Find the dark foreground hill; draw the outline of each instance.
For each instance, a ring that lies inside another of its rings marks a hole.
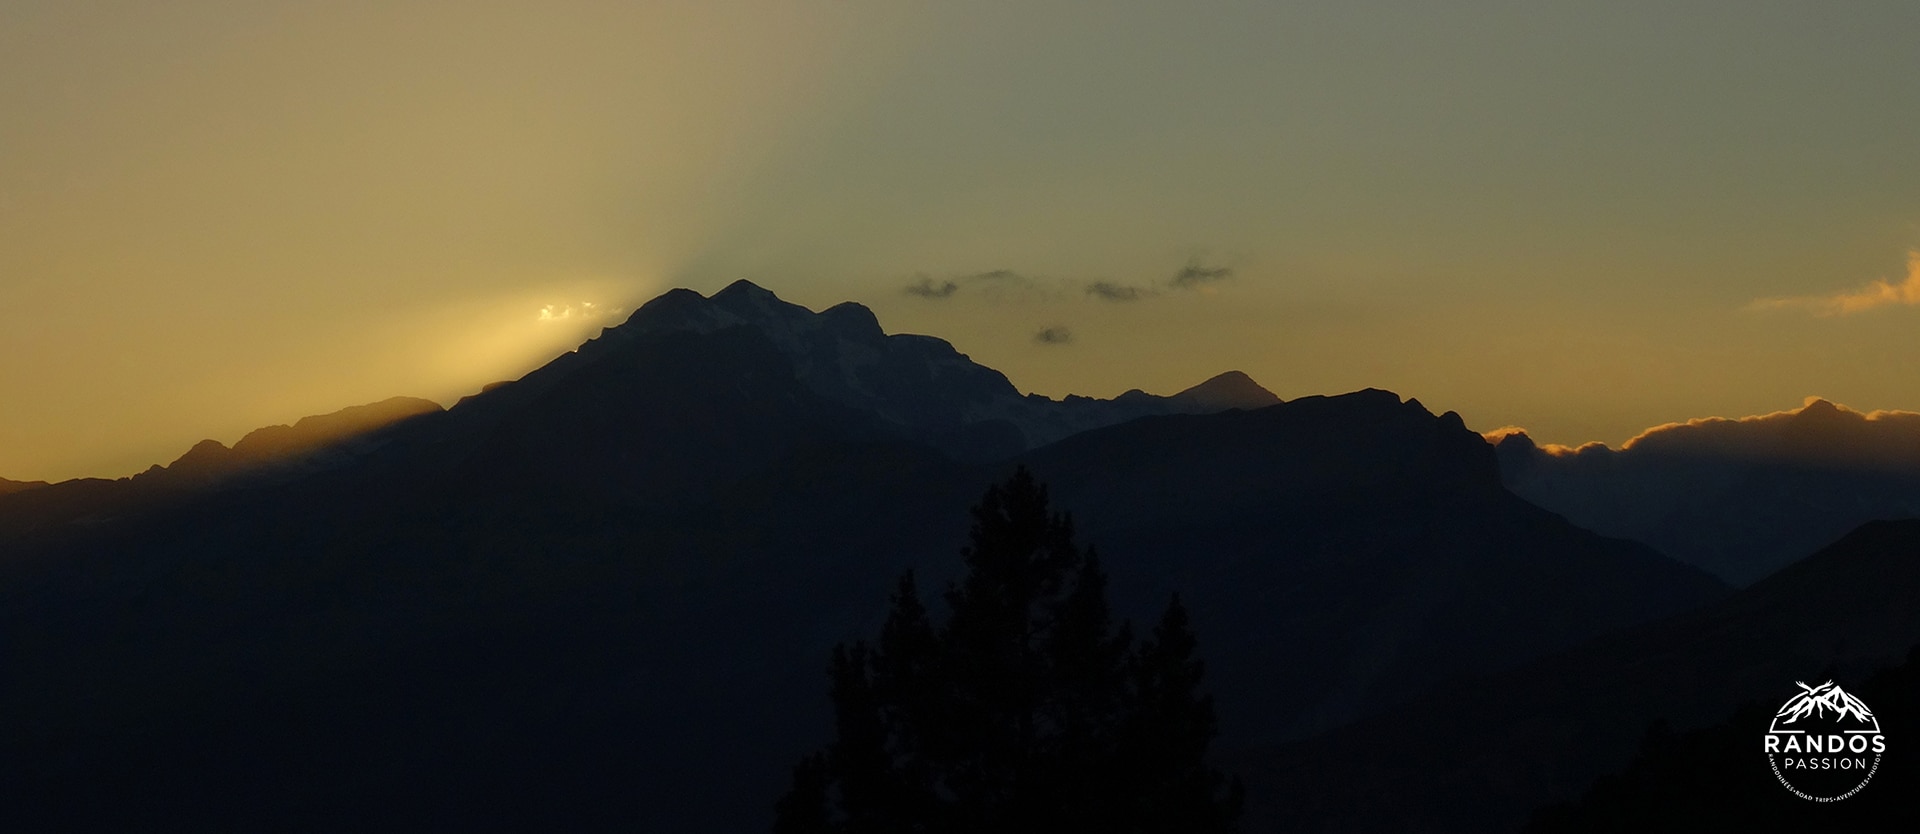
[[[1234,376],[1171,399],[1131,393],[1111,401],[1029,398],[937,339],[884,335],[865,309],[845,304],[816,315],[742,283],[707,299],[679,290],[651,303],[626,324],[520,380],[397,425],[341,465],[190,494],[177,503],[0,540],[0,778],[9,808],[33,824],[112,829],[488,829],[750,830],[764,828],[793,761],[827,735],[824,661],[833,643],[874,632],[893,579],[910,567],[932,588],[958,568],[967,505],[1018,462],[1031,467],[1104,555],[1122,613],[1140,619],[1176,589],[1187,595],[1223,718],[1221,746],[1300,737],[1411,698],[1450,674],[1496,670],[1610,630],[1690,609],[1726,593],[1716,581],[1637,544],[1600,538],[1523,502],[1502,489],[1491,449],[1458,421],[1378,390],[1211,414],[1181,414],[1267,401]]]
[[[1236,758],[1254,794],[1274,801],[1251,814],[1249,831],[1407,830],[1481,832],[1517,829],[1537,806],[1578,796],[1600,775],[1627,766],[1647,728],[1658,719],[1681,730],[1720,722],[1748,701],[1779,703],[1794,692],[1793,681],[1856,680],[1897,661],[1920,639],[1920,522],[1871,523],[1802,562],[1706,608],[1610,636],[1501,674],[1460,682],[1405,707],[1314,739]],[[1741,749],[1766,772],[1760,749],[1761,726]]]
[[[1205,638],[1229,743],[1249,744],[1309,736],[1410,697],[1443,678],[1495,669],[1610,630],[1692,608],[1723,593],[1713,580],[1636,544],[1594,536],[1507,493],[1484,445],[1452,414],[1437,416],[1388,392],[1371,390],[1338,397],[1308,397],[1254,412],[1152,418],[1080,435],[1022,458],[1050,480],[1062,505],[1074,510],[1111,569],[1117,594],[1140,612],[1168,588],[1181,589]]]
[[[1662,723],[1650,729],[1631,765],[1621,772],[1604,776],[1575,802],[1556,804],[1536,813],[1526,829],[1531,834],[1598,834],[1616,831],[1671,831],[1732,830],[1758,832],[1873,830],[1915,830],[1920,824],[1920,759],[1906,743],[1889,750],[1858,793],[1838,802],[1815,803],[1789,793],[1774,775],[1771,762],[1756,752],[1755,743],[1768,728],[1780,704],[1756,701],[1743,706],[1727,722],[1679,733]],[[1890,745],[1920,736],[1920,647],[1916,647],[1901,665],[1875,674],[1850,690],[1870,704]]]

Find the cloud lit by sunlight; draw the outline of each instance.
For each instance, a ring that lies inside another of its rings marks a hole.
[[[602,328],[616,325],[625,307],[589,302],[538,305],[538,314],[530,319],[525,316],[525,296],[517,295],[472,303],[442,316],[436,325],[419,332],[435,372],[455,384],[470,387],[516,377],[598,335]]]
[[[1589,448],[1606,448],[1604,443],[1593,441],[1576,446],[1554,443],[1536,443],[1536,448],[1547,454],[1555,456],[1575,455]],[[1482,436],[1489,444],[1496,445],[1509,436],[1518,435],[1532,439],[1524,427],[1515,425],[1510,425],[1483,432]]]
[[[1845,316],[1888,305],[1920,305],[1920,249],[1908,252],[1907,274],[1904,280],[1896,284],[1883,279],[1874,281],[1858,290],[1825,296],[1802,296],[1758,299],[1747,306],[1753,310],[1793,309],[1804,310],[1821,317]]]
[[[1810,413],[1827,415],[1839,421],[1884,428],[1901,427],[1908,429],[1920,428],[1920,414],[1912,411],[1880,409],[1862,412],[1817,396],[1805,397],[1802,408],[1736,418],[1712,417],[1691,419],[1684,422],[1672,422],[1649,428],[1622,444],[1621,450],[1640,448],[1650,443],[1685,443],[1697,448],[1717,444],[1731,447],[1753,442],[1752,438],[1766,435],[1739,433],[1787,426],[1795,418]]]
[[[1811,395],[1800,408],[1734,418],[1706,417],[1651,426],[1622,443],[1617,450],[1597,441],[1574,446],[1535,442],[1536,449],[1552,457],[1592,455],[1598,458],[1630,453],[1638,458],[1650,454],[1681,458],[1804,460],[1819,463],[1847,463],[1871,468],[1920,462],[1920,412],[1878,409],[1864,412]],[[1493,446],[1515,434],[1534,442],[1524,427],[1509,425],[1481,433]]]
[[[542,306],[536,320],[543,322],[578,321],[588,321],[611,317],[624,312],[624,307],[607,307],[590,302],[582,302],[578,305],[570,304],[549,304]]]
[[[455,302],[391,317],[369,334],[373,340],[387,345],[386,355],[407,358],[389,370],[393,390],[424,396],[449,404],[489,383],[517,378],[622,322],[635,301],[658,291],[651,287],[641,288],[628,281],[588,280],[554,284]],[[596,298],[602,301],[555,302],[556,298]]]

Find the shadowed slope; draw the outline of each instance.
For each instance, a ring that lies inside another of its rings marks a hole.
[[[1604,776],[1576,801],[1540,809],[1525,830],[1539,834],[1582,832],[1712,830],[1777,831],[1913,830],[1920,825],[1920,809],[1913,800],[1920,792],[1920,771],[1909,754],[1891,753],[1860,792],[1840,802],[1815,803],[1790,794],[1772,771],[1771,761],[1755,752],[1755,742],[1768,728],[1780,704],[1756,699],[1741,708],[1727,722],[1678,734],[1663,722],[1649,729],[1632,764],[1623,771]],[[1875,708],[1879,726],[1889,740],[1920,737],[1920,647],[1913,649],[1901,665],[1881,671],[1850,690]]]
[[[1023,459],[1049,478],[1062,505],[1072,507],[1111,568],[1117,598],[1143,610],[1153,597],[1135,598],[1135,589],[1181,588],[1215,662],[1226,746],[1303,737],[1409,698],[1443,678],[1501,667],[1619,627],[1689,609],[1724,593],[1718,582],[1637,544],[1594,536],[1509,494],[1501,485],[1491,451],[1451,413],[1437,416],[1388,392],[1371,390],[1335,397],[1308,397],[1258,411],[1152,418],[1076,436]]]
[[[1611,636],[1498,675],[1461,683],[1396,711],[1296,745],[1236,756],[1263,825],[1249,830],[1330,831],[1369,830],[1497,831],[1518,827],[1535,806],[1578,794],[1599,774],[1625,766],[1649,723],[1660,717],[1683,729],[1721,720],[1743,702],[1790,692],[1793,680],[1823,680],[1835,673],[1857,675],[1898,660],[1920,634],[1920,522],[1877,522],[1863,527],[1813,556],[1712,606]],[[1758,757],[1758,733],[1749,751]]]

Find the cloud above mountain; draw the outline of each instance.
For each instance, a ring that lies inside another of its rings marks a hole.
[[[1055,325],[1047,327],[1034,334],[1034,341],[1044,345],[1064,345],[1073,342],[1073,334],[1069,328]]]
[[[1822,317],[1846,316],[1886,306],[1909,306],[1920,305],[1920,250],[1913,250],[1908,253],[1906,278],[1898,283],[1880,279],[1854,290],[1828,295],[1762,298],[1749,304],[1748,308],[1754,310],[1800,310]]]
[[[1127,302],[1159,297],[1169,292],[1204,290],[1214,284],[1232,278],[1236,272],[1229,266],[1209,266],[1196,257],[1190,260],[1160,284],[1144,286],[1125,284],[1104,280],[1091,282],[1084,286],[1085,295],[1106,301]]]
[[[1090,296],[1108,301],[1124,302],[1140,300],[1158,294],[1151,290],[1129,285],[1124,285],[1106,281],[1095,281],[1086,286],[1085,293]]]
[[[959,284],[951,280],[942,281],[936,284],[930,277],[921,274],[915,281],[904,288],[904,293],[930,299],[945,299],[950,297],[959,290]]]
[[[1107,302],[1134,302],[1161,297],[1172,292],[1202,290],[1233,277],[1236,270],[1226,266],[1210,266],[1196,258],[1189,261],[1163,281],[1138,284],[1106,279],[1083,281],[1044,278],[1004,268],[937,279],[924,273],[917,274],[902,290],[906,294],[933,300],[945,300],[977,287],[981,293],[1002,301],[1011,298],[1035,299],[1056,297],[1063,293],[1077,293],[1085,297]]]
[[[1190,261],[1170,278],[1168,284],[1176,288],[1187,289],[1196,288],[1228,279],[1234,276],[1234,271],[1231,267],[1219,266],[1208,267],[1197,259]]]
[[[1009,269],[1001,268],[965,276],[963,280],[976,281],[988,281],[1012,284],[1021,284],[1032,283],[1032,279],[1022,274]]]
[[[934,302],[957,303],[959,299],[976,299],[996,307],[1027,306],[1049,317],[1060,313],[1060,305],[1084,298],[1084,303],[1131,304],[1183,294],[1212,295],[1215,285],[1235,276],[1232,267],[1211,265],[1195,256],[1161,281],[1131,282],[1106,278],[1087,280],[1044,276],[1003,267],[984,271],[937,276],[923,272],[917,273],[900,288],[903,294]],[[1049,325],[1033,333],[1032,342],[1050,346],[1072,344],[1075,335],[1065,326]]]
[[[582,302],[578,304],[552,304],[544,305],[537,314],[537,320],[544,322],[577,321],[592,321],[617,315],[625,311],[624,308],[604,306],[590,302]]]
[[[1052,293],[1049,282],[1006,268],[988,270],[937,279],[925,273],[918,273],[902,290],[906,294],[932,300],[944,300],[952,298],[963,291],[980,293],[998,300],[1044,296]]]

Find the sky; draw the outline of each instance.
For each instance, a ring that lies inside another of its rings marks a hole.
[[[539,365],[674,285],[711,292],[743,276],[815,310],[849,299],[871,306],[889,331],[937,334],[1030,392],[1110,396],[1133,387],[1169,394],[1227,369],[1242,369],[1285,398],[1379,386],[1462,415],[1475,429],[1522,425],[1541,443],[1618,442],[1667,421],[1776,412],[1816,395],[1860,409],[1920,409],[1920,102],[1920,3],[1886,2],[1301,3],[497,2],[0,2],[0,477],[121,476],[176,457],[195,442],[401,394],[451,401]]]

